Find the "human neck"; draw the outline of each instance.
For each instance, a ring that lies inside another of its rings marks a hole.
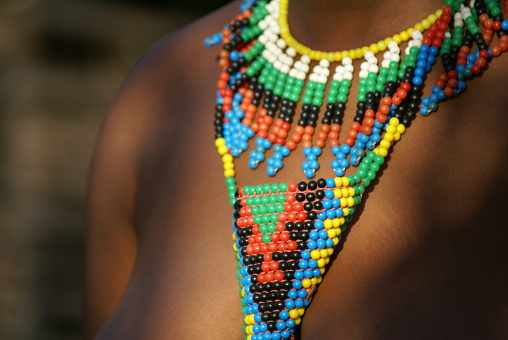
[[[289,0],[288,13],[288,21],[293,36],[302,43],[314,49],[329,51],[357,48],[373,43],[413,26],[430,14],[441,8],[444,2],[443,0],[432,0],[426,1],[410,0],[375,1],[371,0]]]

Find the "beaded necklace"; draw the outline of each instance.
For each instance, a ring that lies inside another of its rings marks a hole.
[[[244,325],[245,340],[294,339],[294,332],[326,270],[332,255],[365,190],[372,182],[394,143],[398,141],[418,113],[425,116],[437,110],[440,102],[456,96],[466,88],[466,81],[481,73],[483,68],[495,57],[508,50],[508,19],[504,21],[498,1],[492,0],[445,0],[443,8],[432,14],[413,27],[371,45],[351,50],[332,52],[316,51],[299,43],[291,34],[287,22],[287,0],[246,0],[241,7],[242,11],[222,32],[204,40],[206,46],[222,44],[218,62],[222,70],[219,76],[215,117],[215,144],[222,159],[230,203],[233,207],[233,248],[236,253]],[[248,149],[248,141],[255,137],[255,149],[250,152],[249,166],[255,169],[266,160],[268,175],[273,176],[283,167],[283,161],[301,142],[306,160],[302,165],[305,176],[311,180],[320,166],[318,159],[324,150],[330,150],[335,157],[330,165],[337,177],[333,178],[288,183],[248,186],[238,189],[235,180],[234,159]],[[339,134],[354,72],[354,59],[364,59],[360,66],[356,116],[343,142],[339,144]],[[423,98],[423,89],[427,75],[439,56],[444,69],[432,89],[431,95]],[[320,110],[326,104],[318,134],[314,137]],[[351,166],[358,167],[355,174],[345,177],[345,171]],[[292,126],[299,103],[301,111],[296,126]],[[408,42],[402,58],[399,44]],[[380,65],[376,55],[384,51]],[[497,45],[490,46],[495,33]],[[271,148],[273,152],[269,158],[265,155]]]

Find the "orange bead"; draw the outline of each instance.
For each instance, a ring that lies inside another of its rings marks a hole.
[[[314,128],[311,126],[306,126],[305,129],[305,133],[311,135],[313,135],[314,132]]]
[[[277,137],[275,141],[276,144],[283,145],[285,144],[285,139],[280,137]]]
[[[491,48],[492,54],[492,55],[496,57],[500,55],[501,53],[501,48],[500,50],[499,46],[495,46]]]
[[[281,128],[278,132],[278,137],[282,138],[286,138],[288,133],[286,130],[282,129]]]
[[[331,131],[328,136],[331,140],[338,140],[339,136],[339,133],[335,131]]]
[[[319,140],[321,140],[326,141],[328,137],[328,134],[326,132],[320,131],[322,132],[319,132],[317,136]]]
[[[296,149],[297,145],[294,141],[291,140],[286,143],[286,147],[291,151],[294,151]]]
[[[302,138],[304,142],[305,141],[312,141],[312,136],[308,134],[304,134]]]
[[[315,145],[322,149],[325,147],[325,141],[321,139],[317,139],[319,140],[316,140]]]
[[[331,125],[331,130],[336,132],[340,132],[341,130],[341,125],[335,123]]]
[[[275,134],[271,133],[268,135],[268,139],[271,143],[275,143],[275,142],[277,138]]]
[[[293,133],[292,137],[291,135],[291,140],[296,143],[299,143],[301,141],[302,137],[302,135],[301,134]]]
[[[383,114],[388,114],[390,111],[390,109],[388,105],[387,105],[384,104],[379,107],[379,112]],[[393,99],[393,97],[391,100],[392,103]]]
[[[312,147],[312,142],[310,141],[304,141],[302,144],[302,145],[304,148],[308,147]]]
[[[321,125],[321,126],[320,130],[326,133],[329,133],[331,128],[330,129],[330,125],[326,124],[325,124]]]
[[[331,140],[330,139],[329,144],[331,147],[336,146],[338,146],[340,144],[338,140]]]
[[[353,138],[349,138],[349,137],[345,139],[344,143],[350,146],[353,146],[354,144],[354,140]]]
[[[375,116],[375,112],[371,109],[367,109],[365,112],[365,117],[372,118]]]
[[[358,133],[356,130],[350,130],[348,133],[348,137],[352,138],[356,138]]]
[[[295,131],[294,129],[295,134],[303,135],[304,131],[304,127],[299,125],[297,127],[296,125]]]
[[[448,87],[447,86],[444,90],[444,94],[448,97],[451,97],[453,94],[454,93],[452,88]]]

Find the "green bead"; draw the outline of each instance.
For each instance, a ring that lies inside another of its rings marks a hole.
[[[258,215],[259,213],[259,207],[257,206],[253,206],[251,210],[253,216],[254,215]]]
[[[270,200],[268,196],[264,196],[262,197],[261,198],[261,203],[265,205],[269,204]]]
[[[262,241],[265,243],[267,243],[271,242],[271,236],[270,234],[266,234],[262,236]]]
[[[256,194],[260,195],[261,194],[263,193],[263,186],[261,185],[257,185],[259,186],[256,186],[255,190]]]
[[[381,165],[384,164],[385,160],[386,159],[382,156],[378,155],[376,155],[374,160],[377,164]]]
[[[286,201],[286,196],[287,195],[282,194],[278,195],[278,202],[281,203],[287,202]],[[286,189],[285,191],[287,191],[287,186]],[[282,188],[281,191],[283,191]]]
[[[286,183],[281,183],[279,186],[280,191],[283,192],[287,192],[288,186]],[[280,196],[284,196],[284,197],[286,196],[282,195]],[[284,200],[285,202],[285,197]]]
[[[259,229],[260,233],[264,234],[267,233],[268,230],[268,226],[266,225],[261,225]]]
[[[265,194],[269,194],[271,191],[271,186],[270,184],[267,184],[263,185],[263,191]]]
[[[372,180],[376,178],[376,173],[372,171],[369,171],[367,174],[367,178],[371,179]]]
[[[276,225],[273,223],[272,223],[268,225],[268,230],[271,234],[272,233],[276,231]]]
[[[267,213],[267,207],[265,206],[260,206],[258,210],[259,214],[263,215]]]
[[[367,178],[366,177],[363,181],[364,186],[367,187],[370,185],[371,181],[371,180]]]
[[[279,222],[278,221],[278,214],[274,214],[270,216],[270,220],[269,221],[273,223]]]
[[[357,173],[361,178],[365,178],[367,175],[367,171],[363,169],[359,169],[357,172]]]
[[[279,213],[280,213],[284,212],[284,205],[280,204],[277,204],[276,207],[276,212]]]
[[[312,100],[312,104],[317,106],[321,106],[323,102],[323,100],[319,98],[315,98]]]
[[[279,189],[279,185],[277,184],[273,184],[272,183],[271,188],[272,193],[278,193]],[[274,197],[276,196],[271,196]]]
[[[272,205],[268,205],[267,208],[268,213],[270,214],[274,214],[276,211],[275,207]]]
[[[310,96],[305,96],[302,98],[302,102],[305,104],[310,104],[312,101],[312,97]]]
[[[332,82],[330,84],[331,89],[336,89],[340,87],[340,82],[336,80],[332,80]]]
[[[254,219],[254,223],[257,224],[261,224],[263,220],[262,217],[263,216],[255,216]]]
[[[326,85],[323,83],[316,83],[316,90],[323,91],[325,90]]]
[[[380,167],[378,163],[371,163],[370,166],[370,170],[374,172],[375,172],[379,171]]]

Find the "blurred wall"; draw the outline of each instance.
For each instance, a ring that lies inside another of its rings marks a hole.
[[[225,2],[216,0],[200,1],[153,1],[22,0],[2,0],[0,6],[0,340],[32,339],[79,339],[81,330],[81,298],[84,255],[83,242],[84,220],[84,197],[86,173],[96,134],[113,95],[125,73],[142,52],[163,36]]]

